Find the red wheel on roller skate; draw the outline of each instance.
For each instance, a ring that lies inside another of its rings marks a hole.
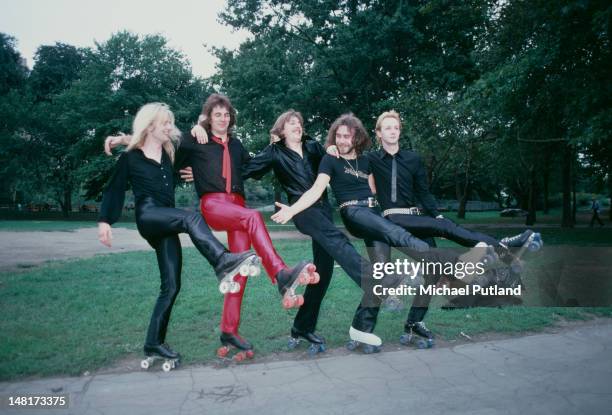
[[[310,273],[314,273],[316,270],[316,266],[313,264],[309,264],[306,268],[306,270]]]
[[[288,309],[294,307],[294,299],[291,297],[284,297],[282,301],[283,308]]]
[[[297,307],[301,307],[304,303],[304,297],[302,295],[298,295],[300,296],[297,296],[296,301],[297,304],[296,305]]]
[[[246,353],[246,357],[250,359],[252,359],[254,356],[254,351],[252,350],[247,350]]]
[[[225,358],[229,352],[229,348],[226,346],[221,346],[217,351],[217,356],[220,358]]]
[[[306,285],[310,283],[311,279],[311,278],[310,274],[301,274],[299,277],[299,281],[298,281],[300,285]]]
[[[312,278],[311,280],[311,284],[315,284],[319,283],[320,279],[320,275],[318,273],[314,273]]]
[[[233,356],[233,360],[237,362],[241,362],[241,361],[245,360],[246,356],[245,352],[241,352],[243,351],[237,353]]]

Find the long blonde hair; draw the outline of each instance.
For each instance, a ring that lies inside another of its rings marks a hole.
[[[132,137],[127,147],[127,151],[141,147],[146,139],[149,127],[163,116],[168,116],[173,125],[173,130],[170,136],[170,140],[162,145],[164,149],[173,163],[174,159],[175,148],[174,143],[178,142],[180,136],[180,132],[174,125],[175,118],[168,105],[163,103],[148,103],[141,107],[134,118],[132,130]]]

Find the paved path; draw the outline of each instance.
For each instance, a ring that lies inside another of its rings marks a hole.
[[[121,228],[113,228],[113,245],[110,249],[102,245],[97,239],[97,228],[79,228],[73,232],[18,232],[4,231],[0,232],[0,272],[28,268],[42,264],[48,261],[91,257],[95,255],[152,249],[136,230]],[[306,239],[309,238],[295,231],[272,232],[270,236],[274,239]],[[180,234],[181,242],[184,247],[194,247],[187,234]],[[215,232],[216,237],[223,243],[227,242],[226,232]]]
[[[612,321],[600,320],[552,333],[426,350],[407,349],[373,355],[348,355],[317,359],[239,365],[221,369],[206,367],[190,367],[167,373],[161,372],[158,367],[152,371],[37,380],[24,382],[0,383],[0,395],[5,399],[10,395],[69,394],[71,408],[64,410],[12,410],[0,409],[1,413],[30,414],[164,414],[384,414],[417,413],[430,415],[441,414],[610,414],[612,410],[612,358]]]

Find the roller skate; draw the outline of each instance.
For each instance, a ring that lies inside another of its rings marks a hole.
[[[321,278],[316,271],[315,265],[306,261],[302,261],[297,265],[290,269],[284,269],[279,272],[276,277],[279,291],[282,296],[282,304],[285,309],[296,307],[300,307],[304,302],[303,295],[296,294],[295,290],[300,285],[317,284]]]
[[[401,345],[415,345],[418,349],[422,349],[431,348],[435,345],[435,341],[434,337],[432,333],[426,326],[422,321],[416,322],[407,323],[405,327],[405,333],[401,335],[399,340]]]
[[[240,362],[254,357],[254,353],[252,345],[237,334],[228,333],[222,332],[220,339],[222,346],[217,351],[217,356],[222,359],[230,359],[236,362]],[[237,349],[238,351],[230,358],[229,354],[232,349]]]
[[[374,334],[358,330],[351,326],[349,330],[349,334],[350,340],[347,342],[346,347],[349,351],[354,351],[360,348],[363,353],[366,354],[379,353],[382,348],[382,341],[379,337]]]
[[[499,263],[499,256],[493,247],[483,242],[479,242],[477,245],[464,254],[458,257],[458,262],[474,265],[469,273],[466,268],[465,274],[462,278],[456,277],[460,280],[467,284],[484,286],[488,285],[489,280],[487,272],[479,273],[476,264],[482,264],[486,270],[493,268],[497,264]]]
[[[323,337],[319,336],[313,332],[306,332],[298,329],[292,326],[291,332],[291,336],[288,342],[288,348],[292,350],[296,349],[302,340],[305,340],[310,343],[308,347],[308,355],[312,357],[319,353],[322,353],[326,351],[326,346],[325,341]]]
[[[511,237],[505,237],[499,242],[509,248],[519,248],[526,247],[529,251],[534,252],[539,250],[543,245],[543,240],[540,233],[535,232],[531,230],[527,230],[522,233]]]
[[[236,293],[240,291],[240,284],[235,279],[235,275],[248,276],[256,276],[260,274],[260,266],[261,262],[259,257],[251,250],[237,254],[226,252],[220,259],[219,264],[215,267],[215,271],[219,280],[219,290],[222,294],[231,293]]]
[[[162,369],[164,372],[168,372],[180,366],[180,354],[171,349],[165,342],[163,344],[155,346],[145,345],[144,348],[145,359],[142,360],[140,365],[142,369],[147,370],[152,367],[155,361],[159,360],[163,360]]]
[[[534,232],[530,230],[526,230],[526,231],[516,236],[503,238],[500,242],[500,244],[505,250],[504,254],[500,255],[503,262],[509,266],[514,273],[520,273],[523,268],[523,262],[522,257],[527,251],[532,252],[540,251],[544,244],[540,233]],[[509,248],[516,248],[519,248],[516,252]]]

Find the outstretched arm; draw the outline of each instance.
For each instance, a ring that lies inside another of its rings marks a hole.
[[[330,176],[324,173],[320,173],[312,187],[307,191],[292,205],[288,206],[277,202],[276,205],[282,208],[271,217],[275,222],[284,224],[289,221],[292,217],[314,204],[318,200],[319,200],[326,188],[330,180]]]
[[[120,135],[114,136],[107,136],[104,142],[104,152],[111,157],[112,153],[112,149],[120,145],[128,145],[131,139],[131,135],[126,135],[123,133],[118,134]]]

